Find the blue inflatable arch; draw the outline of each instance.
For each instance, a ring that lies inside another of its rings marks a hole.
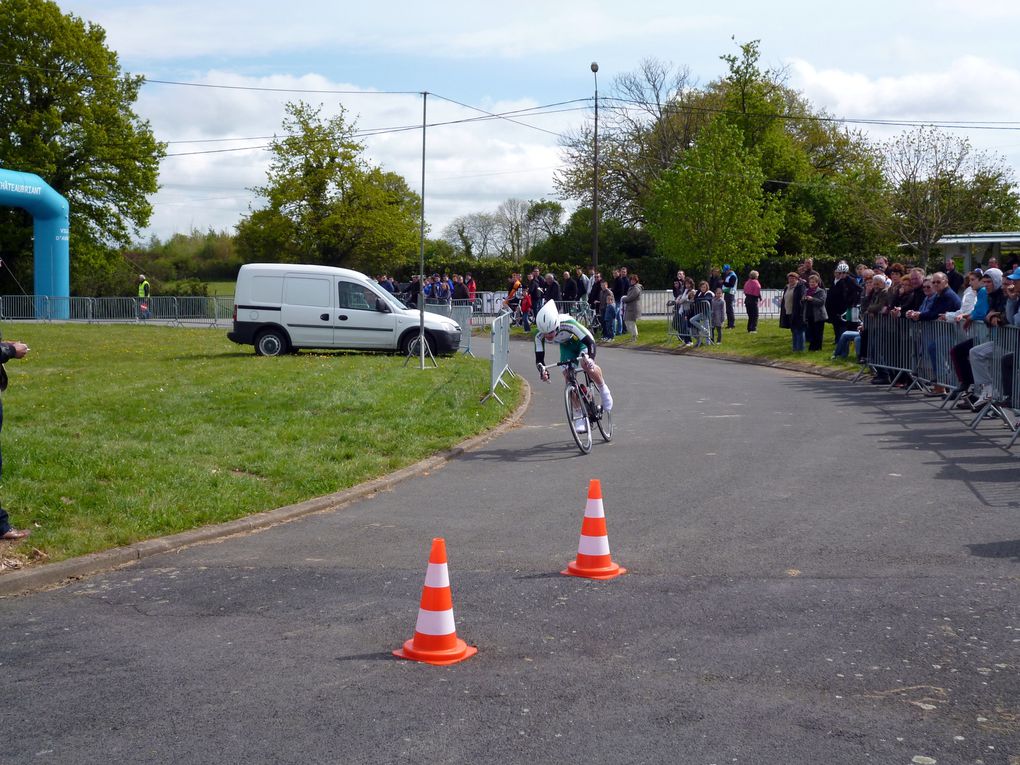
[[[69,278],[69,206],[67,200],[55,191],[37,175],[0,169],[0,205],[26,209],[34,218],[34,295],[65,298],[70,297]],[[57,301],[64,304],[51,313],[66,313],[67,301]]]

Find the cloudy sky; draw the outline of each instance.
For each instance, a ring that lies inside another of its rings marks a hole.
[[[303,100],[330,112],[342,103],[363,133],[422,124],[422,91],[428,91],[428,123],[432,124],[557,104],[562,106],[515,119],[436,124],[427,131],[426,216],[434,236],[458,214],[493,210],[504,198],[554,198],[552,176],[561,160],[557,135],[580,126],[590,116],[594,83],[589,63],[598,61],[600,96],[610,93],[614,76],[635,71],[647,57],[686,67],[702,85],[724,74],[720,55],[738,52],[734,41],[760,40],[763,66],[788,69],[790,84],[832,115],[856,120],[953,121],[974,146],[1003,156],[1020,179],[1020,61],[1014,34],[1020,29],[1020,4],[1010,0],[858,0],[852,3],[760,2],[687,3],[680,0],[517,2],[498,5],[457,0],[358,2],[328,0],[178,0],[172,3],[137,0],[57,0],[62,9],[103,27],[125,70],[148,77],[137,107],[172,154],[164,160],[149,233],[163,238],[193,229],[230,230],[258,199],[248,190],[265,180],[267,138],[280,130],[285,102]],[[364,136],[370,160],[404,176],[413,189],[421,188],[421,129]]]

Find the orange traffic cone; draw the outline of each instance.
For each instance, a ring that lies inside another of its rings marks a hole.
[[[432,545],[415,630],[414,637],[404,643],[402,648],[393,651],[394,656],[436,665],[450,665],[466,659],[477,653],[477,648],[466,644],[463,640],[458,639],[456,633],[444,538],[433,538]]]
[[[601,485],[599,479],[591,479],[576,560],[569,563],[566,569],[561,574],[603,580],[614,578],[619,575],[626,573],[626,569],[613,562],[611,558],[601,492]]]

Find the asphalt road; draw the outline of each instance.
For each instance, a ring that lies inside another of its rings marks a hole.
[[[867,386],[715,360],[606,349],[599,356],[616,393],[616,438],[583,457],[568,438],[559,386],[538,385],[526,345],[515,343],[514,356],[536,389],[523,425],[433,473],[341,510],[163,556],[59,589],[0,601],[1,763],[85,763],[552,762],[647,763],[1020,763],[1020,495],[1017,452],[1004,452],[994,424],[973,435],[954,415],[920,400]],[[480,650],[467,662],[441,668],[394,659],[389,652],[412,636],[431,539],[446,537],[458,634]],[[607,583],[564,577],[558,573],[575,553],[590,478],[601,479],[612,554],[630,573]]]

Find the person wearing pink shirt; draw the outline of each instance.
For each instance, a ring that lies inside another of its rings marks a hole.
[[[758,280],[759,272],[752,269],[749,273],[748,279],[745,283],[743,288],[745,309],[748,317],[747,330],[750,333],[757,333],[757,328],[759,313],[759,304],[761,297],[761,286]]]

